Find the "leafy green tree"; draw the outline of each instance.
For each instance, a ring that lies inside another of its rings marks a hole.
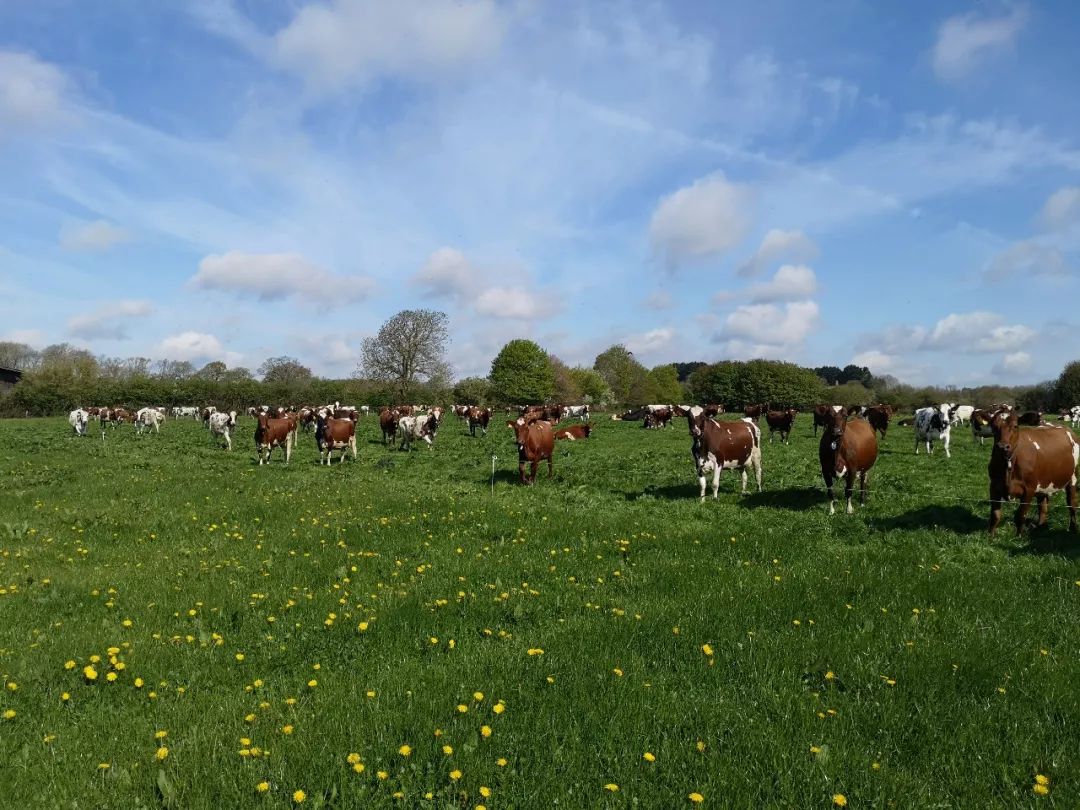
[[[301,364],[294,358],[287,356],[269,358],[260,365],[258,372],[264,383],[292,386],[302,383],[306,383],[312,379],[311,369]]]
[[[554,373],[555,383],[555,401],[569,405],[581,401],[582,392],[570,372],[569,368],[557,356],[550,354],[548,356]]]
[[[547,353],[537,344],[530,340],[516,339],[507,343],[493,360],[490,375],[493,398],[497,401],[512,404],[522,404],[543,403],[551,399],[555,393],[555,373]]]
[[[612,392],[615,401],[626,404],[645,404],[648,399],[647,380],[647,372],[645,368],[622,343],[610,347],[595,358],[593,367],[605,380]]]
[[[204,365],[196,374],[199,378],[213,382],[219,382],[223,381],[228,370],[227,365],[221,361],[213,361]]]
[[[1068,408],[1080,403],[1080,361],[1074,361],[1065,366],[1055,384],[1054,398],[1058,408]]]
[[[491,384],[487,379],[479,377],[469,377],[458,381],[454,386],[452,392],[455,403],[473,405],[485,405],[489,402],[491,390]]]
[[[664,403],[668,404],[677,403],[684,398],[683,387],[679,381],[676,367],[671,364],[656,367],[648,372],[647,385],[647,398],[652,403]]]
[[[29,369],[36,366],[40,357],[40,353],[27,344],[13,341],[0,341],[0,366],[15,369]]]
[[[592,405],[605,405],[613,401],[613,393],[605,380],[596,370],[580,367],[573,367],[568,372],[581,394],[582,402]]]
[[[438,389],[445,388],[450,381],[450,369],[445,359],[449,337],[448,318],[442,311],[422,310],[403,310],[384,323],[376,336],[364,339],[361,350],[362,360],[356,376],[363,376],[388,386],[402,403],[415,398],[414,389],[421,384],[428,384]]]

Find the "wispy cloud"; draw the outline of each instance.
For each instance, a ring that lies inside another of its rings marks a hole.
[[[76,252],[103,252],[114,246],[130,239],[130,234],[125,230],[105,220],[96,221],[67,226],[61,230],[60,243],[65,250]]]
[[[1002,16],[988,16],[976,13],[969,13],[948,18],[941,24],[933,51],[933,67],[940,78],[954,81],[968,76],[991,56],[1011,48],[1027,21],[1026,7],[1016,6],[1009,14]]]
[[[155,306],[148,300],[122,300],[103,304],[88,313],[77,315],[69,319],[67,329],[71,336],[89,340],[100,339],[122,340],[128,336],[128,330],[132,319],[146,317],[153,312]]]
[[[375,284],[370,278],[359,276],[344,276],[330,273],[297,254],[251,254],[233,251],[222,255],[209,255],[200,262],[198,272],[191,279],[192,286],[200,289],[220,291],[252,296],[264,301],[281,300],[291,298],[326,307],[340,306],[367,298],[372,294]]]

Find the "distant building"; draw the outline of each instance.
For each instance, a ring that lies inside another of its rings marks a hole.
[[[20,380],[22,375],[22,371],[4,367],[0,367],[0,394],[4,394],[11,390]]]

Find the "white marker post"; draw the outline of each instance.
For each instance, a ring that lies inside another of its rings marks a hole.
[[[494,479],[496,466],[496,462],[498,457],[496,455],[492,455],[491,489],[492,496],[494,493]]]

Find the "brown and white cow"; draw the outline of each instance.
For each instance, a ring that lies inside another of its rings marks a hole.
[[[397,409],[389,408],[384,407],[380,412],[379,418],[383,439],[384,445],[388,443],[392,445],[396,444],[396,436],[398,421],[401,416]]]
[[[669,426],[674,414],[673,409],[665,406],[653,409],[644,416],[642,427],[648,429],[657,429],[664,428]]]
[[[591,424],[579,424],[555,429],[555,439],[574,441],[589,438],[591,431]]]
[[[1077,467],[1080,462],[1080,445],[1069,429],[1059,426],[1042,425],[1021,430],[1017,413],[998,412],[991,419],[994,441],[988,468],[991,506],[988,532],[993,535],[1000,521],[1004,502],[1014,498],[1020,501],[1014,519],[1017,536],[1022,533],[1027,512],[1033,499],[1038,503],[1038,526],[1043,527],[1047,523],[1049,497],[1059,491],[1064,491],[1070,514],[1069,530],[1077,532]]]
[[[343,463],[347,451],[350,451],[354,462],[357,457],[357,450],[355,430],[357,416],[355,410],[350,417],[340,418],[331,415],[328,409],[321,409],[316,415],[315,439],[320,455],[320,464],[330,465],[333,450],[340,450],[339,464]]]
[[[545,458],[548,462],[548,477],[551,478],[553,470],[554,431],[551,423],[540,418],[528,421],[523,417],[516,420],[507,422],[507,426],[514,431],[519,454],[519,477],[522,484],[534,484],[539,464]],[[525,468],[526,464],[530,464],[530,475],[526,479]]]
[[[856,474],[860,479],[860,502],[865,504],[867,476],[870,469],[876,461],[878,451],[875,433],[867,421],[860,419],[849,420],[842,408],[831,408],[826,415],[826,423],[819,445],[819,459],[829,498],[829,515],[835,514],[834,480],[844,478],[848,514],[853,514],[852,495]]]
[[[483,436],[486,436],[491,416],[491,408],[480,408],[475,406],[468,409],[467,416],[470,434],[475,437],[476,428],[480,428]]]
[[[236,426],[236,411],[231,411],[227,413],[218,411],[210,416],[209,427],[212,436],[219,436],[223,438],[228,451],[232,450],[231,435]]]
[[[528,421],[539,419],[553,423],[557,423],[562,417],[563,410],[561,405],[535,405],[533,406],[524,406],[521,410],[522,416]]]
[[[296,427],[296,420],[289,418],[272,418],[268,413],[261,413],[257,418],[257,425],[255,433],[255,442],[260,465],[268,464],[273,448],[281,446],[284,450],[286,464],[290,459],[293,446]]]
[[[712,471],[712,491],[714,499],[718,497],[718,491],[721,472],[726,469],[741,471],[742,486],[741,491],[744,495],[747,490],[747,468],[754,472],[759,493],[762,488],[762,470],[759,427],[749,418],[736,421],[718,421],[707,417],[700,406],[693,406],[687,414],[689,431],[694,440],[691,449],[700,488],[700,500],[704,502],[706,489],[706,474]]]
[[[413,440],[422,440],[427,443],[429,449],[433,449],[433,443],[437,436],[440,420],[441,410],[436,408],[429,414],[403,416],[398,420],[397,429],[400,439],[399,448],[404,451],[408,451]]]
[[[791,407],[790,409],[778,411],[767,411],[765,415],[769,433],[770,443],[772,442],[774,433],[779,433],[782,442],[787,444],[798,411]]]

